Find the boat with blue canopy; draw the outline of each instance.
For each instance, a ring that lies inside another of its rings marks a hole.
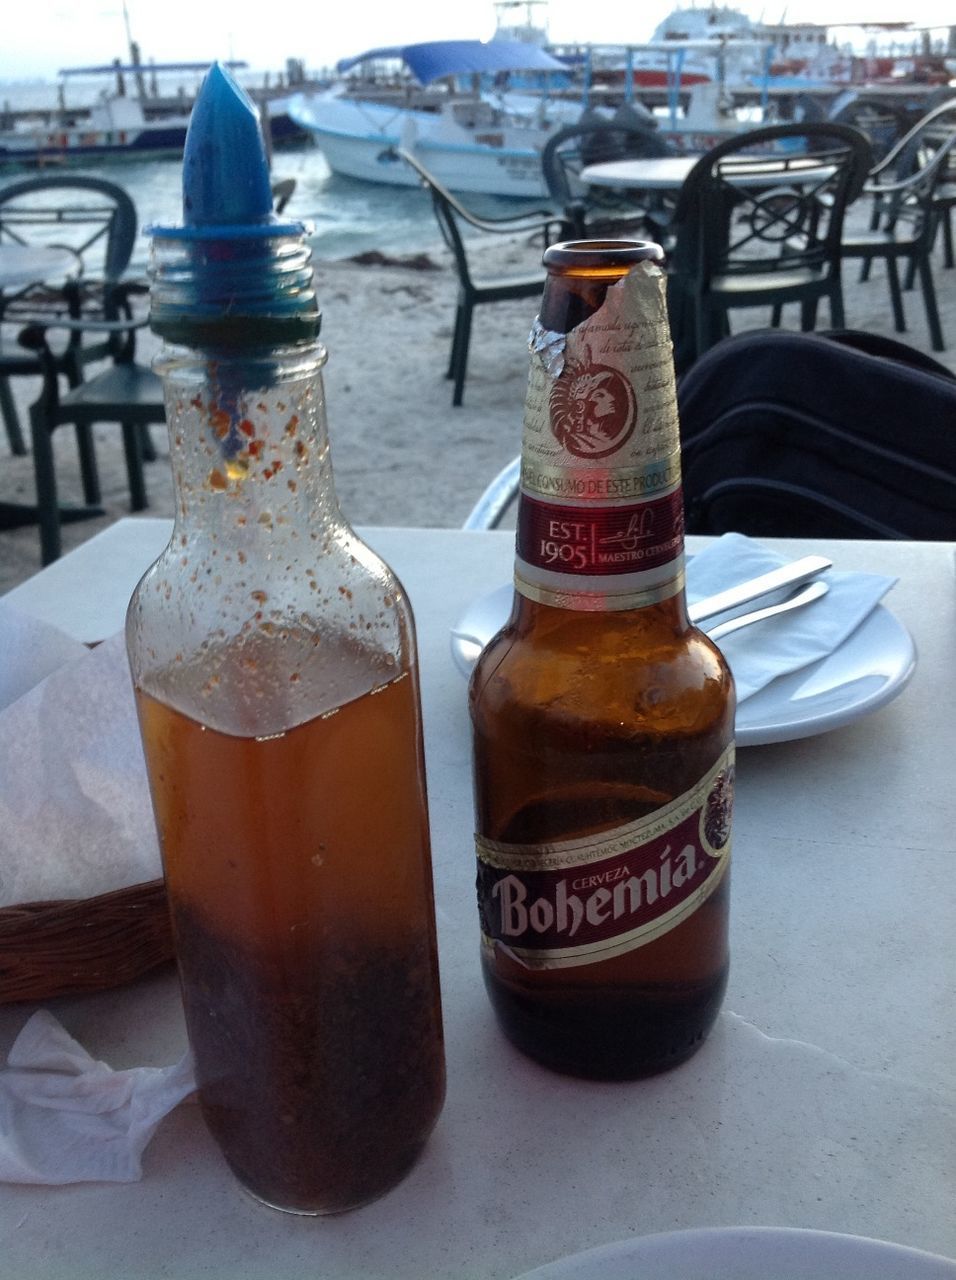
[[[287,106],[293,121],[311,134],[333,172],[353,178],[399,186],[417,186],[419,178],[396,154],[400,146],[411,151],[444,185],[461,192],[536,198],[545,195],[540,155],[551,132],[581,115],[581,102],[555,96],[572,85],[568,65],[533,43],[496,39],[436,41],[372,49],[338,63],[341,80],[330,92],[295,95]]]

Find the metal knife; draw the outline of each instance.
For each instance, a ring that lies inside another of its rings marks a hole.
[[[833,565],[831,561],[819,555],[810,555],[705,598],[689,606],[688,612],[691,622],[698,623],[705,619],[743,605],[779,589],[808,582]]]

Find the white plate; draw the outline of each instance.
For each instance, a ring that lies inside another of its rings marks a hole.
[[[907,629],[884,607],[878,605],[835,652],[796,672],[779,678],[743,702],[737,710],[736,743],[742,746],[781,742],[814,735],[847,725],[888,703],[902,691],[916,667],[916,647]],[[454,662],[467,677],[482,648],[508,618],[514,589],[508,584],[474,600],[452,631],[451,645]]]
[[[956,1261],[913,1249],[861,1237],[808,1230],[753,1227],[691,1230],[628,1239],[557,1261],[525,1274],[520,1280],[772,1280],[956,1280]]]

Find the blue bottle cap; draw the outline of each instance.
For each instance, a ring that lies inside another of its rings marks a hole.
[[[222,65],[216,62],[206,75],[192,111],[183,160],[183,226],[152,226],[145,229],[153,238],[151,324],[155,331],[171,341],[199,347],[255,347],[312,341],[318,333],[320,319],[304,222],[279,220],[274,213],[269,166],[256,105]]]

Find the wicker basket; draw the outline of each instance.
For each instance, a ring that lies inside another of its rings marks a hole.
[[[92,992],[122,985],[172,959],[173,952],[164,885],[161,878],[86,899],[37,902],[0,909],[0,1003],[43,1000],[56,996]]]

